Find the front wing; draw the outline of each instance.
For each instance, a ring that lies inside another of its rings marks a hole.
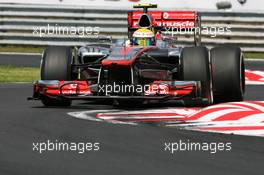
[[[186,98],[195,100],[196,99],[201,99],[201,83],[198,81],[156,81],[149,85],[145,85],[141,92],[135,92],[117,93],[112,88],[112,91],[106,88],[107,92],[104,92],[100,85],[95,84],[89,85],[87,81],[78,81],[80,80],[72,81],[46,80],[39,80],[34,83],[33,93],[33,97],[27,98],[30,100],[40,100],[44,97],[52,98],[57,99],[62,98],[74,100],[85,100],[108,99],[131,99],[154,100],[158,100],[162,101],[171,100],[180,100]]]

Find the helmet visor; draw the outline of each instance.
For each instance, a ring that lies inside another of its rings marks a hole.
[[[149,38],[135,38],[135,43],[136,43],[140,46],[144,46],[142,47],[148,46],[152,46],[152,44],[153,44],[151,39]]]

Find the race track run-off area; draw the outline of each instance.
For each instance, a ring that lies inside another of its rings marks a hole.
[[[246,84],[249,85],[264,85],[264,71],[248,70],[247,69],[245,73],[246,75]]]
[[[168,127],[175,127],[183,129],[207,132],[215,132],[227,134],[233,134],[264,137],[264,101],[245,101],[241,102],[223,103],[204,108],[200,108],[172,107],[164,109],[131,110],[128,111],[124,110],[96,110],[77,112],[70,112],[69,115],[77,118],[96,121],[102,121],[117,124],[129,124],[136,125],[142,123],[147,123],[156,124]],[[257,85],[264,89],[264,72],[256,70],[246,70],[246,85]]]

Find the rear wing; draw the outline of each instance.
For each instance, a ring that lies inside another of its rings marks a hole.
[[[168,11],[164,12],[160,11],[151,11],[153,12],[148,12],[149,15],[152,16],[153,27],[159,27],[166,28],[164,27],[170,28],[168,27],[181,28],[194,28],[196,27],[199,20],[198,17],[197,13],[193,11]],[[134,11],[132,12],[128,12],[128,28],[131,29],[135,29],[139,28],[138,23],[138,22],[140,18],[143,13],[142,11]]]
[[[201,27],[201,22],[200,17],[197,12],[193,11],[149,11],[148,14],[151,18],[152,22],[151,27],[156,30],[155,31],[155,32],[160,31],[169,31],[174,30],[177,28],[179,30],[184,30],[186,29],[196,31],[195,28],[200,27]],[[144,13],[141,11],[131,11],[133,12],[128,12],[128,35],[129,39],[132,36],[133,32],[139,28],[138,24],[139,20]],[[200,34],[194,32],[195,44],[198,44],[195,42],[200,42]]]

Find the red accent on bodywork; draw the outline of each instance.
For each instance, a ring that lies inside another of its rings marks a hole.
[[[87,82],[85,81],[80,81],[74,80],[76,81],[59,81],[59,85],[48,85],[44,86],[43,93],[47,95],[61,95],[59,94],[66,95],[86,95],[91,94],[90,88]]]
[[[130,60],[108,60],[106,59],[102,61],[102,64],[103,66],[116,65],[128,66],[132,64],[133,62]]]

